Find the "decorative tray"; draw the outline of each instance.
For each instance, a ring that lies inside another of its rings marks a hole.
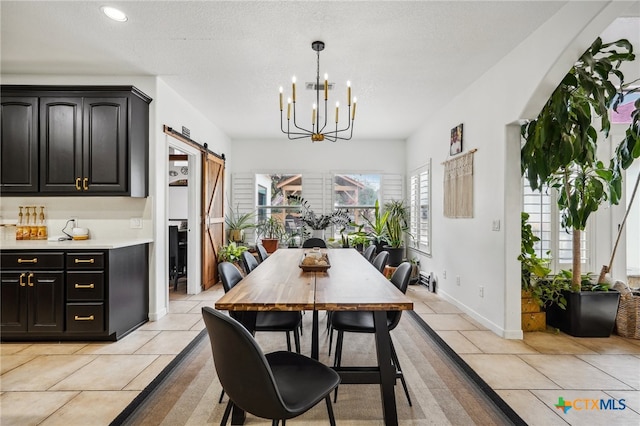
[[[310,251],[304,253],[300,261],[299,266],[303,271],[308,272],[323,272],[327,270],[331,267],[328,257],[327,253],[322,253],[318,251]]]

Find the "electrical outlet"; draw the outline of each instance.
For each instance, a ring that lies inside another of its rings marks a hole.
[[[130,218],[130,228],[133,229],[142,229],[143,227],[143,223],[142,218],[136,217],[132,218]]]
[[[479,286],[479,295],[482,299],[484,296],[484,288],[483,286]]]
[[[500,231],[500,220],[498,219],[494,220],[493,219],[492,226],[492,230],[495,231]]]
[[[442,276],[443,274],[443,279],[446,279],[447,278],[447,274],[446,270],[444,270]]]
[[[456,276],[456,282],[457,286],[460,286],[461,281],[460,276]]]

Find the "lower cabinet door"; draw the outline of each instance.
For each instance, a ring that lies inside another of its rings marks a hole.
[[[63,311],[64,305],[64,276],[63,272],[39,272],[31,273],[27,276],[28,290],[28,329],[30,332],[47,333],[58,333],[64,331],[64,315]]]
[[[80,332],[85,333],[100,333],[104,331],[104,303],[68,303],[66,306],[66,316],[67,332],[72,333]]]

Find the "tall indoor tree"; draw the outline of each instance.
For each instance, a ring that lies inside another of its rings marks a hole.
[[[562,216],[562,225],[567,229],[572,229],[573,246],[572,289],[579,292],[581,285],[581,270],[580,247],[581,233],[586,227],[588,218],[605,200],[617,205],[622,195],[622,181],[624,172],[640,154],[640,98],[635,102],[631,122],[622,141],[617,143],[614,154],[607,165],[597,158],[598,132],[594,126],[599,121],[600,130],[606,139],[610,131],[609,109],[615,109],[624,101],[624,97],[640,89],[631,87],[638,81],[625,83],[620,67],[623,62],[634,61],[633,47],[626,39],[604,44],[599,37],[574,65],[543,107],[537,118],[523,125],[521,130],[525,142],[521,150],[521,169],[533,190],[540,190],[546,187],[558,189],[558,203]]]

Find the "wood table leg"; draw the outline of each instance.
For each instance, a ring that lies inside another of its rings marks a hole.
[[[314,309],[312,319],[312,330],[311,353],[311,358],[318,360],[319,358],[319,332],[318,328],[319,326],[318,311]]]
[[[376,347],[380,376],[380,385],[384,418],[386,426],[397,426],[398,422],[394,388],[395,384],[396,372],[391,360],[391,346],[390,336],[387,323],[387,314],[385,310],[374,311],[374,319],[376,342]]]

